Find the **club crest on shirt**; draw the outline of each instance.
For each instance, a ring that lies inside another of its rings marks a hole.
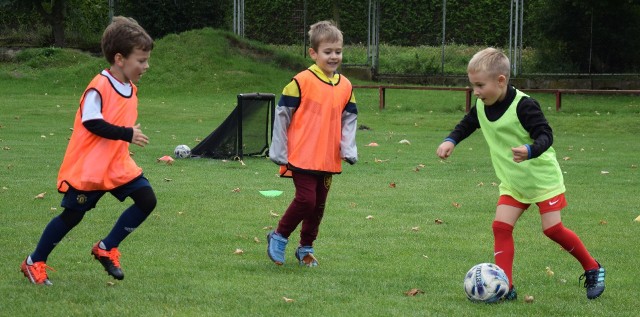
[[[81,205],[87,202],[88,199],[86,195],[82,194],[81,194],[76,197],[77,203]]]
[[[332,181],[332,175],[328,175],[324,177],[324,184],[326,189],[330,189],[330,188]]]

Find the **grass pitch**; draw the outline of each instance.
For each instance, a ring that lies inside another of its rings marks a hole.
[[[91,244],[104,236],[127,205],[107,195],[55,249],[47,263],[57,270],[48,273],[54,287],[31,286],[19,271],[19,263],[32,251],[47,221],[61,212],[55,182],[80,95],[90,79],[107,65],[101,59],[73,51],[49,49],[32,51],[17,62],[0,64],[0,222],[0,316],[20,316],[46,313],[53,316],[281,316],[298,315],[341,316],[634,316],[640,286],[636,282],[640,223],[633,221],[638,215],[640,107],[637,97],[566,96],[561,113],[554,111],[553,95],[533,96],[541,101],[555,133],[554,147],[565,176],[569,206],[563,211],[563,222],[580,236],[590,251],[607,269],[607,289],[600,299],[588,301],[577,277],[583,273],[578,262],[542,234],[536,208],[525,213],[514,231],[516,246],[514,274],[520,297],[517,302],[489,305],[470,304],[461,287],[465,272],[476,263],[493,261],[491,225],[497,193],[496,179],[480,131],[460,144],[449,161],[442,162],[434,155],[437,146],[464,114],[464,94],[453,92],[401,91],[387,92],[387,110],[377,110],[377,91],[356,90],[360,123],[370,129],[357,131],[360,161],[335,177],[315,249],[321,266],[311,269],[297,266],[293,255],[298,233],[293,233],[285,266],[277,267],[267,258],[265,236],[291,201],[294,189],[290,180],[276,177],[277,166],[264,158],[248,158],[241,162],[200,159],[176,160],[172,166],[159,163],[155,159],[170,154],[178,143],[193,146],[217,127],[234,107],[237,93],[268,92],[277,94],[298,70],[277,67],[266,59],[245,58],[228,41],[227,34],[208,29],[169,36],[158,41],[151,58],[151,68],[139,84],[140,110],[139,121],[152,142],[145,149],[132,146],[133,156],[153,185],[159,204],[149,219],[120,246],[126,279],[113,281],[90,255]],[[273,199],[261,196],[259,190],[282,190],[284,194]],[[424,291],[412,297],[404,293],[413,289]],[[524,295],[534,296],[534,303],[524,303]]]

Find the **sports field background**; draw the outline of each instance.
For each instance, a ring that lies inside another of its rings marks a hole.
[[[607,271],[607,289],[600,299],[588,301],[577,277],[583,272],[576,260],[542,234],[536,208],[527,212],[515,228],[516,255],[514,273],[520,299],[511,303],[478,306],[467,301],[462,290],[462,277],[473,264],[492,261],[492,221],[497,192],[496,179],[480,131],[459,145],[447,163],[435,157],[435,148],[464,114],[464,94],[457,92],[387,91],[387,110],[379,111],[376,90],[356,90],[360,125],[366,126],[357,136],[360,161],[334,178],[315,252],[321,265],[313,270],[298,266],[293,259],[297,230],[287,250],[287,263],[280,268],[267,259],[265,236],[294,196],[292,181],[276,177],[277,166],[264,158],[247,158],[244,162],[200,159],[176,160],[172,166],[157,162],[157,158],[171,154],[176,144],[194,145],[209,134],[234,109],[237,93],[260,92],[279,93],[296,71],[244,56],[218,31],[208,29],[169,36],[156,42],[150,69],[139,84],[140,112],[139,121],[152,142],[144,149],[132,146],[133,156],[151,182],[158,197],[158,206],[149,219],[120,246],[125,280],[113,281],[90,255],[90,246],[105,235],[127,204],[107,195],[51,254],[48,264],[57,270],[48,272],[54,287],[31,286],[19,271],[19,263],[32,251],[47,221],[61,212],[55,182],[80,95],[90,79],[106,66],[102,60],[79,52],[40,48],[15,63],[0,63],[0,301],[0,316],[50,315],[55,316],[294,316],[634,316],[640,287],[636,281],[640,223],[633,221],[638,216],[640,105],[637,96],[564,96],[562,112],[555,112],[553,95],[532,96],[541,102],[555,134],[554,146],[565,177],[569,205],[563,212],[563,224],[576,232]],[[259,190],[281,189],[284,195],[266,199]],[[424,292],[415,296],[404,295],[414,287]],[[524,303],[524,295],[534,295],[534,303]]]

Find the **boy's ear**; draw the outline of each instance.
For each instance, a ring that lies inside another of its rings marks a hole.
[[[122,67],[124,62],[125,58],[121,53],[116,53],[114,57],[114,63],[119,66]]]
[[[312,59],[316,60],[315,59],[317,55],[316,51],[311,47],[308,49],[309,55],[310,57],[311,55]]]
[[[507,80],[505,75],[499,75],[498,78],[498,83],[501,85],[505,85],[507,84]]]

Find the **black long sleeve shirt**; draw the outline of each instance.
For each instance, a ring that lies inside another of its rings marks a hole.
[[[518,102],[516,111],[518,119],[533,141],[529,146],[530,149],[529,158],[536,158],[546,151],[553,144],[553,135],[552,130],[545,117],[538,102],[534,99],[529,97],[524,97]],[[452,140],[456,144],[460,143],[478,129],[480,128],[477,112],[477,108],[474,106],[470,110],[456,126],[447,138]],[[508,86],[507,93],[503,101],[499,101],[493,105],[484,107],[486,115],[489,121],[496,121],[503,115],[512,103],[516,95],[516,89],[512,86]]]

